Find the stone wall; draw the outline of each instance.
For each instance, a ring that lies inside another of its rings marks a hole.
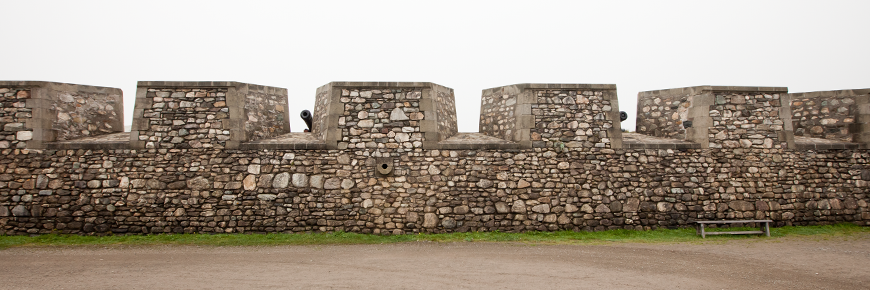
[[[619,128],[619,121],[615,122],[610,113],[614,111],[613,106],[617,97],[608,90],[547,89],[530,91],[536,97],[536,103],[531,104],[531,110],[534,117],[534,127],[531,131],[531,138],[533,147],[545,147],[572,148],[576,147],[595,148],[611,148],[611,141],[613,137],[609,135],[608,129],[614,127],[614,122]]]
[[[251,115],[245,113],[248,105],[267,108],[281,103],[269,96],[246,104],[250,91],[237,83],[211,82],[194,83],[140,82],[135,120],[129,149],[57,150],[35,149],[17,139],[0,151],[0,235],[59,233],[87,234],[247,232],[313,232],[342,231],[381,234],[401,234],[429,232],[640,229],[690,226],[694,220],[771,218],[776,226],[823,224],[846,222],[870,226],[870,151],[859,149],[793,151],[779,141],[791,122],[789,110],[780,105],[789,101],[778,89],[705,89],[690,104],[688,118],[699,122],[691,127],[719,146],[671,146],[663,143],[639,144],[645,138],[635,139],[631,149],[624,149],[618,123],[618,106],[614,85],[550,84],[522,84],[484,91],[483,97],[493,99],[490,108],[514,106],[513,137],[524,145],[495,150],[486,141],[443,149],[456,117],[439,116],[449,109],[447,89],[431,83],[384,83],[333,82],[317,90],[314,133],[298,138],[246,140]],[[18,122],[27,117],[26,90],[5,90],[0,120]],[[274,140],[303,140],[324,142],[304,150]],[[497,125],[500,116],[492,115],[481,122]],[[14,131],[3,131],[8,142]]]
[[[817,92],[797,93],[790,94],[791,100],[792,119],[795,136],[801,136],[853,142],[853,135],[860,130],[856,127],[859,114],[859,101],[864,101],[870,93],[866,90],[848,90]],[[861,103],[866,106],[865,102]]]
[[[780,141],[778,133],[784,131],[784,122],[779,115],[782,104],[781,98],[784,94],[776,93],[758,92],[714,91],[715,103],[710,109],[709,113],[713,123],[708,131],[711,148],[787,148],[787,143]]]
[[[283,89],[261,86],[249,86],[245,93],[245,99],[244,110],[247,119],[245,122],[245,141],[253,141],[275,137],[290,132],[289,121],[288,99],[287,90]]]
[[[398,154],[422,147],[423,135],[420,130],[420,123],[425,117],[420,111],[419,102],[422,96],[422,88],[349,88],[342,88],[340,102],[344,107],[344,111],[338,121],[338,128],[341,132],[342,138],[338,145],[340,149],[368,149],[373,152],[373,156],[380,157],[384,153],[385,157],[391,156],[390,151]]]
[[[3,130],[0,134],[0,149],[17,148],[22,149],[27,148],[27,142],[33,138],[33,129],[26,128],[25,124],[32,118],[32,109],[26,107],[26,100],[30,98],[31,93],[30,89],[25,88],[5,87],[0,87],[0,118],[0,122],[3,126]]]
[[[394,175],[379,176],[370,165],[376,158],[359,154],[360,150],[269,150],[163,149],[92,151],[42,151],[6,149],[0,167],[0,227],[6,234],[43,233],[285,232],[340,231],[386,234],[467,231],[492,231],[642,229],[689,226],[693,220],[756,218],[772,218],[777,226],[851,222],[863,225],[870,223],[867,188],[870,177],[866,151],[800,152],[775,149],[634,150],[599,148],[573,148],[563,151],[551,147],[517,150],[423,150],[398,157]]]
[[[145,148],[225,148],[227,142],[230,138],[230,130],[223,130],[222,121],[229,118],[229,113],[226,96],[227,88],[205,88],[201,89],[171,88],[148,88],[146,97],[151,100],[151,106],[143,109],[143,117],[147,122],[147,127],[133,128],[140,132],[138,136],[139,140],[145,141]]]
[[[652,136],[678,139],[697,143],[703,148],[794,148],[790,108],[788,104],[787,88],[775,87],[704,86],[642,92],[638,94],[638,106],[640,115],[637,120],[638,132]]]
[[[486,135],[511,141],[520,141],[517,124],[518,115],[517,108],[522,106],[517,105],[518,100],[523,92],[521,89],[515,86],[505,86],[484,90],[481,99],[481,108],[479,126],[479,132]]]
[[[441,86],[434,86],[434,92],[435,94],[434,99],[436,106],[436,114],[432,117],[437,117],[437,121],[439,137],[439,142],[458,133],[457,120],[455,104],[455,97],[452,89]]]
[[[333,82],[319,88],[316,95],[315,114],[315,134],[321,136],[330,149],[364,148],[373,154],[408,152],[416,148],[435,148],[439,142],[455,134],[457,129],[453,95],[453,90],[433,83],[419,82]]]
[[[661,94],[646,92],[639,92],[638,97],[636,127],[636,132],[646,135],[652,136],[685,140],[685,130],[683,122],[688,120],[688,113],[693,99],[698,93],[692,90],[686,90],[684,91],[675,91],[669,94]]]
[[[22,138],[26,138],[28,148],[45,148],[45,143],[49,142],[70,140],[88,137],[94,137],[123,131],[123,106],[121,89],[50,82],[32,81],[0,81],[0,89],[8,92],[2,93],[9,103],[4,103],[4,107],[13,106],[7,112],[20,111],[20,120],[13,122],[2,121],[9,124],[9,129],[22,132]],[[12,91],[21,91],[24,95],[17,101],[10,100],[8,94]],[[24,107],[13,108],[20,105]]]
[[[518,84],[484,90],[482,94],[480,124],[480,133],[518,143],[524,148],[539,147],[578,147],[588,145],[600,148],[621,148],[621,130],[619,124],[619,112],[615,85],[587,84]]]
[[[290,132],[286,89],[232,82],[171,82],[145,81],[138,84],[131,139],[131,146],[142,149],[179,148],[238,148],[239,144],[276,136]]]

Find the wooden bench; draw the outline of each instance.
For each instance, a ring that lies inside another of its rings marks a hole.
[[[703,239],[708,235],[716,235],[729,234],[733,235],[740,234],[764,234],[768,237],[770,237],[769,223],[773,220],[719,220],[717,221],[695,221],[698,225],[697,229],[697,233],[701,235]],[[759,223],[760,231],[729,231],[705,232],[705,224],[733,224],[736,223]]]

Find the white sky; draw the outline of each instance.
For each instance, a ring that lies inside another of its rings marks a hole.
[[[122,88],[124,92],[125,124],[131,123],[137,81],[238,81],[289,89],[292,132],[302,131],[304,123],[295,116],[303,109],[313,109],[315,88],[332,81],[416,81],[433,82],[455,89],[460,132],[477,132],[481,89],[519,83],[594,83],[617,84],[621,110],[630,113],[622,128],[634,129],[637,92],[700,85],[787,86],[791,92],[870,88],[870,24],[867,17],[870,1],[448,1],[346,1],[0,1],[0,35],[3,39],[0,49],[0,80],[41,80]]]

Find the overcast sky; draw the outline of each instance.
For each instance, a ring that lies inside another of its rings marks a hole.
[[[16,1],[1,0],[0,80],[41,80],[113,87],[124,90],[125,124],[131,123],[137,81],[238,81],[289,89],[292,131],[297,132],[305,127],[295,112],[313,108],[315,89],[331,81],[419,81],[436,83],[455,89],[460,132],[477,132],[481,90],[515,83],[594,83],[617,84],[620,109],[630,113],[622,128],[634,129],[637,93],[641,91],[701,85],[788,86],[791,92],[870,88],[870,24],[867,17],[870,1],[402,1],[388,2],[372,1]]]

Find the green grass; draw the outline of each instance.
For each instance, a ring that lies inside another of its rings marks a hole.
[[[433,242],[514,242],[530,244],[596,244],[618,242],[654,243],[695,242],[703,241],[696,233],[694,229],[659,229],[650,231],[618,230],[595,232],[574,232],[570,231],[514,233],[488,232],[455,233],[447,234],[420,234],[385,236],[341,232],[331,233],[297,234],[164,234],[154,235],[86,236],[50,234],[31,237],[25,236],[0,236],[0,249],[13,247],[76,246],[160,245],[234,246],[312,245],[379,244],[426,241]],[[771,237],[810,236],[822,239],[828,239],[834,237],[864,237],[870,233],[870,227],[862,227],[851,224],[839,224],[837,225],[788,227],[771,228]],[[721,241],[737,239],[766,239],[758,235],[720,236],[708,236],[706,240],[713,241]],[[725,230],[748,230],[752,228],[731,228],[727,229],[710,229],[710,231]]]

